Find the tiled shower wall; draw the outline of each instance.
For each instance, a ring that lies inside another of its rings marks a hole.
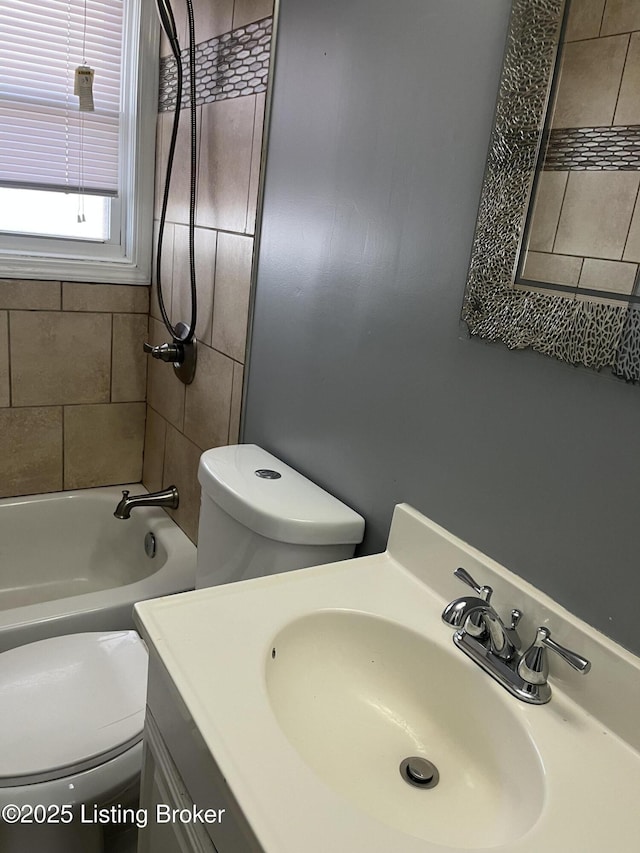
[[[572,0],[566,30],[558,92],[543,169],[539,177],[524,274],[527,279],[626,296],[637,293],[640,258],[640,98],[640,3],[636,0]]]
[[[273,0],[195,0],[198,59],[198,130],[202,151],[199,164],[196,243],[199,300],[198,369],[194,383],[187,388],[175,379],[171,367],[144,357],[141,344],[148,336],[156,344],[166,339],[155,296],[149,310],[148,287],[0,279],[0,497],[139,481],[142,475],[144,445],[144,482],[151,491],[175,481],[182,496],[176,519],[192,539],[196,537],[199,494],[196,471],[201,450],[237,440],[244,365],[250,282]],[[188,182],[187,120],[180,133],[163,257],[163,291],[172,321],[189,318],[187,260]],[[164,61],[158,127],[158,196],[161,189],[168,142],[172,72],[170,59]],[[186,44],[186,18],[181,23],[181,44]]]
[[[51,281],[0,280],[0,497],[140,481],[145,414],[146,364],[140,348],[147,331],[148,287],[74,283]]]
[[[203,450],[238,441],[249,305],[250,284],[271,32],[272,0],[195,0],[194,5],[197,48],[197,127],[199,150],[195,245],[198,296],[197,367],[194,383],[185,387],[175,376],[170,365],[149,359],[143,482],[151,492],[175,483],[180,491],[180,505],[173,517],[192,539],[196,539],[199,506],[198,461]],[[189,181],[189,110],[182,114],[173,174],[162,258],[162,288],[164,301],[172,323],[190,320],[188,257]],[[156,239],[175,96],[175,64],[167,44],[163,44],[157,139],[157,169],[155,227]],[[156,299],[154,278],[150,315],[150,338],[155,345],[168,339]],[[178,21],[180,45],[186,45],[186,19]]]

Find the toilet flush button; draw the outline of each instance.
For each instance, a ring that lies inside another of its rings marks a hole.
[[[281,474],[275,470],[269,469],[257,469],[255,472],[256,476],[265,479],[269,479],[273,480],[281,478]]]

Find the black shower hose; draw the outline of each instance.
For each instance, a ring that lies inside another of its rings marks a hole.
[[[177,68],[176,108],[173,120],[159,226],[156,260],[156,284],[159,307],[164,324],[174,339],[183,343],[190,343],[194,336],[197,318],[197,299],[195,265],[195,221],[197,146],[195,58],[195,35],[194,16],[192,0],[186,0],[188,16],[189,44],[189,78],[190,132],[190,165],[189,242],[189,261],[191,304],[191,316],[187,336],[180,336],[171,323],[165,307],[162,291],[161,270],[162,253],[167,209],[180,117],[183,86],[183,72],[180,46],[178,41],[174,15],[170,0],[156,0],[158,12],[162,26],[170,44]]]

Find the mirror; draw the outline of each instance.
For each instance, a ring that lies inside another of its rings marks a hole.
[[[633,0],[514,0],[493,130],[478,217],[462,316],[471,334],[505,343],[512,348],[530,347],[561,360],[597,369],[609,366],[615,374],[631,381],[640,380],[640,97],[640,2]]]

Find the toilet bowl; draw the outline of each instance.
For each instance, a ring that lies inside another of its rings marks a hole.
[[[22,853],[31,849],[43,853],[102,853],[104,825],[94,818],[113,809],[112,827],[122,823],[122,810],[135,806],[140,772],[146,695],[147,651],[135,630],[68,635],[35,642],[0,654],[0,816],[0,853]],[[197,589],[349,558],[363,537],[364,519],[354,511],[272,455],[253,444],[215,448],[202,454],[198,471],[202,492],[196,574]],[[6,806],[16,806],[7,817],[19,812],[23,820],[12,824],[7,818]]]
[[[142,758],[142,738],[146,697],[147,651],[135,630],[78,634],[52,638],[13,649],[0,654],[0,850],[4,853],[22,853],[29,848],[47,853],[101,853],[103,845],[104,814],[116,808],[114,823],[118,823],[126,804],[135,805]]]

